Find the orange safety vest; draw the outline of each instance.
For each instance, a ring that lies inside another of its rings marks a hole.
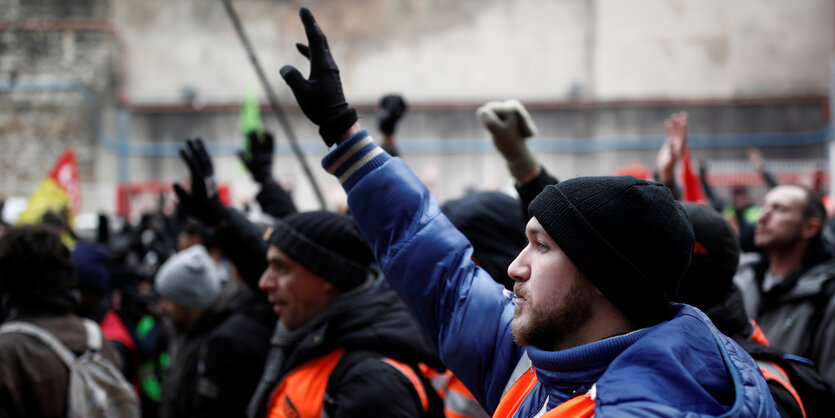
[[[471,393],[458,378],[454,376],[450,370],[441,373],[422,363],[419,364],[421,374],[428,379],[430,383],[444,403],[444,413],[447,418],[478,418],[489,417],[489,415],[475,399]]]
[[[753,319],[749,319],[749,320],[753,327],[753,333],[750,340],[766,347],[770,347],[770,343],[764,333],[759,326]]]
[[[299,418],[307,417],[314,418],[320,418],[322,414],[324,398],[330,376],[340,361],[345,350],[344,348],[339,348],[326,355],[314,359],[302,365],[283,378],[270,397],[267,408],[267,418],[282,418],[286,417]],[[421,382],[417,375],[409,366],[389,358],[382,358],[381,361],[387,363],[406,376],[415,388],[421,401],[424,412],[428,411],[428,398]]]
[[[493,415],[494,418],[510,418],[516,413],[518,409],[532,389],[537,385],[538,381],[534,369],[529,368],[510,388],[503,396],[496,410]],[[595,402],[591,390],[589,393],[572,398],[547,412],[544,416],[549,418],[566,417],[592,417],[594,414]]]
[[[801,410],[803,417],[806,417],[805,409],[799,395],[796,391],[791,383],[787,373],[777,364],[770,361],[755,359],[758,366],[766,380],[772,380],[777,382],[787,390],[794,398]],[[766,347],[770,346],[769,341],[755,320],[749,319],[754,328],[753,334],[750,338],[751,341],[758,343]]]
[[[793,387],[787,374],[784,369],[774,362],[762,360],[756,360],[757,363],[766,380],[773,380],[777,382],[788,390],[795,400],[800,408],[803,417],[806,417],[805,409],[799,395]]]

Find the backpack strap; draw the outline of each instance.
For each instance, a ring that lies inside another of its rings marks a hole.
[[[83,317],[83,323],[85,327],[87,339],[87,349],[97,352],[101,351],[103,343],[103,339],[100,327],[96,323],[89,319]]]
[[[336,406],[336,394],[342,379],[345,373],[356,364],[366,359],[380,356],[377,352],[362,350],[351,350],[344,352],[336,366],[332,371],[329,377],[323,403],[323,409],[324,417],[331,417],[335,416]]]
[[[323,417],[334,417],[337,405],[336,400],[336,394],[339,388],[344,375],[355,365],[367,359],[378,359],[382,362],[391,366],[405,376],[411,383],[418,394],[419,400],[424,409],[425,414],[428,409],[428,400],[425,387],[415,371],[409,366],[387,357],[379,352],[364,350],[346,350],[343,354],[338,363],[329,376],[323,403]]]
[[[38,339],[50,347],[67,366],[71,370],[75,362],[76,356],[51,333],[40,327],[30,323],[19,321],[11,321],[0,326],[0,334],[19,333],[29,335]]]

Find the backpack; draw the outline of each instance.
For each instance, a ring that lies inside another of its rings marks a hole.
[[[83,319],[87,337],[87,349],[83,354],[77,357],[53,335],[42,328],[27,322],[11,321],[0,326],[0,333],[21,333],[35,337],[51,348],[67,366],[69,371],[69,383],[67,401],[67,416],[72,418],[77,417],[123,417],[132,418],[140,416],[138,399],[132,387],[113,364],[101,355],[103,340],[100,328],[93,321]]]
[[[746,342],[741,346],[758,362],[764,361],[773,363],[779,366],[789,378],[790,384],[799,396],[808,418],[832,416],[832,407],[835,403],[835,390],[821,374],[816,369],[813,362],[802,357],[783,353],[777,350],[751,342]]]

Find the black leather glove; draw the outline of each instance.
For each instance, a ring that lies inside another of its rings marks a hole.
[[[378,113],[379,128],[384,134],[391,135],[395,132],[397,123],[406,111],[407,110],[407,106],[401,95],[391,94],[383,97],[380,102]]]
[[[337,142],[340,138],[357,120],[357,113],[353,108],[349,108],[343,94],[338,68],[331,55],[326,37],[315,20],[311,12],[307,8],[301,7],[300,16],[305,28],[309,46],[297,43],[297,49],[310,60],[310,74],[306,80],[295,67],[288,65],[283,66],[279,71],[282,77],[292,90],[295,97],[304,114],[315,124],[319,126],[319,132],[325,143],[329,146]]]
[[[175,182],[173,186],[180,203],[189,215],[210,227],[217,227],[228,218],[227,209],[220,200],[212,163],[201,140],[195,139],[187,140],[185,146],[180,150],[180,154],[187,165],[191,174],[191,191],[187,191],[179,184]]]
[[[247,136],[249,144],[249,153],[242,150],[238,151],[238,155],[251,174],[254,180],[261,184],[265,183],[272,178],[272,168],[274,145],[273,137],[269,132],[265,131],[259,135],[258,131],[253,130],[248,132]]]

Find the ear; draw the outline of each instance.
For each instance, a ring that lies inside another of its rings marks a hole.
[[[812,238],[817,235],[820,231],[823,225],[820,219],[814,217],[804,221],[802,228],[801,234],[803,239],[807,240]]]

